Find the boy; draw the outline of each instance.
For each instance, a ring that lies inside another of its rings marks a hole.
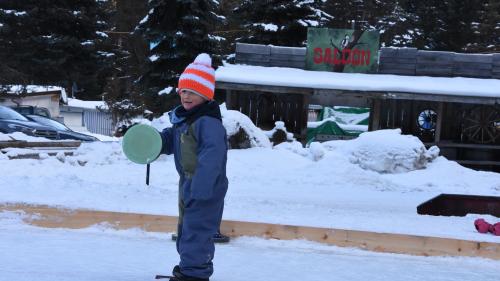
[[[227,149],[226,132],[221,120],[220,106],[213,100],[215,84],[215,72],[211,65],[211,58],[206,54],[200,54],[185,70],[180,77],[178,88],[182,104],[169,113],[170,119],[174,127],[165,129],[161,134],[163,142],[162,152],[168,154],[174,154],[175,164],[180,177],[179,184],[179,219],[176,244],[181,263],[173,268],[173,276],[169,281],[208,281],[213,272],[214,243],[213,236],[217,231],[221,221],[225,196],[228,186],[226,174]]]

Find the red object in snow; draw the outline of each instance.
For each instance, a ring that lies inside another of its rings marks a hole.
[[[490,230],[490,226],[491,227],[493,226],[487,222],[483,219],[476,219],[474,223],[476,230],[481,233],[486,233]],[[500,232],[500,224],[498,227]],[[497,224],[499,224],[498,222]]]
[[[498,223],[496,223],[492,225],[490,225],[488,231],[497,236],[500,236],[500,222]]]

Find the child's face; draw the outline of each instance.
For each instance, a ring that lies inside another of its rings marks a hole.
[[[180,91],[181,102],[184,109],[189,110],[205,102],[206,100],[202,97],[188,90],[184,89]]]

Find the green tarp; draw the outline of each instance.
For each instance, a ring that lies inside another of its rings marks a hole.
[[[369,108],[345,107],[324,107],[317,116],[317,121],[322,121],[326,119],[331,119],[314,128],[308,127],[307,132],[307,142],[309,143],[313,141],[322,141],[326,139],[347,139],[355,137],[364,131],[343,130],[338,124],[355,125],[363,125],[368,126],[369,116]]]

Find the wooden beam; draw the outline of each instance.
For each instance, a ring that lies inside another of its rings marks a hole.
[[[45,151],[41,151],[39,152],[27,153],[19,154],[12,156],[8,156],[9,160],[18,159],[40,159],[40,155],[41,153],[45,153],[49,156],[56,156],[59,152],[63,152],[65,156],[72,156],[75,154],[71,151],[61,151],[51,152]]]
[[[371,251],[428,256],[462,256],[481,257],[500,260],[500,243],[473,241],[456,239],[385,233],[327,228],[235,221],[222,221],[221,232],[232,237],[245,236],[258,236],[266,238],[287,240],[296,239],[305,239],[322,243],[346,247],[356,247]],[[82,209],[76,210],[37,205],[11,204],[0,205],[0,211],[22,212],[25,216],[24,221],[35,226],[53,228],[63,227],[76,229],[88,227],[97,224],[104,223],[117,229],[140,228],[146,231],[161,232],[175,232],[177,225],[177,217],[171,216],[127,213],[86,210]]]
[[[297,94],[303,94],[312,95],[314,89],[310,88],[293,87],[285,86],[264,85],[256,84],[248,84],[242,83],[217,81],[215,86],[219,89],[229,90],[248,91],[252,92],[255,91],[259,91],[276,93]]]
[[[14,141],[0,141],[0,149],[3,148],[23,148],[44,147],[78,147],[82,144],[81,143],[80,141],[58,141],[36,142],[32,142],[16,140]]]

